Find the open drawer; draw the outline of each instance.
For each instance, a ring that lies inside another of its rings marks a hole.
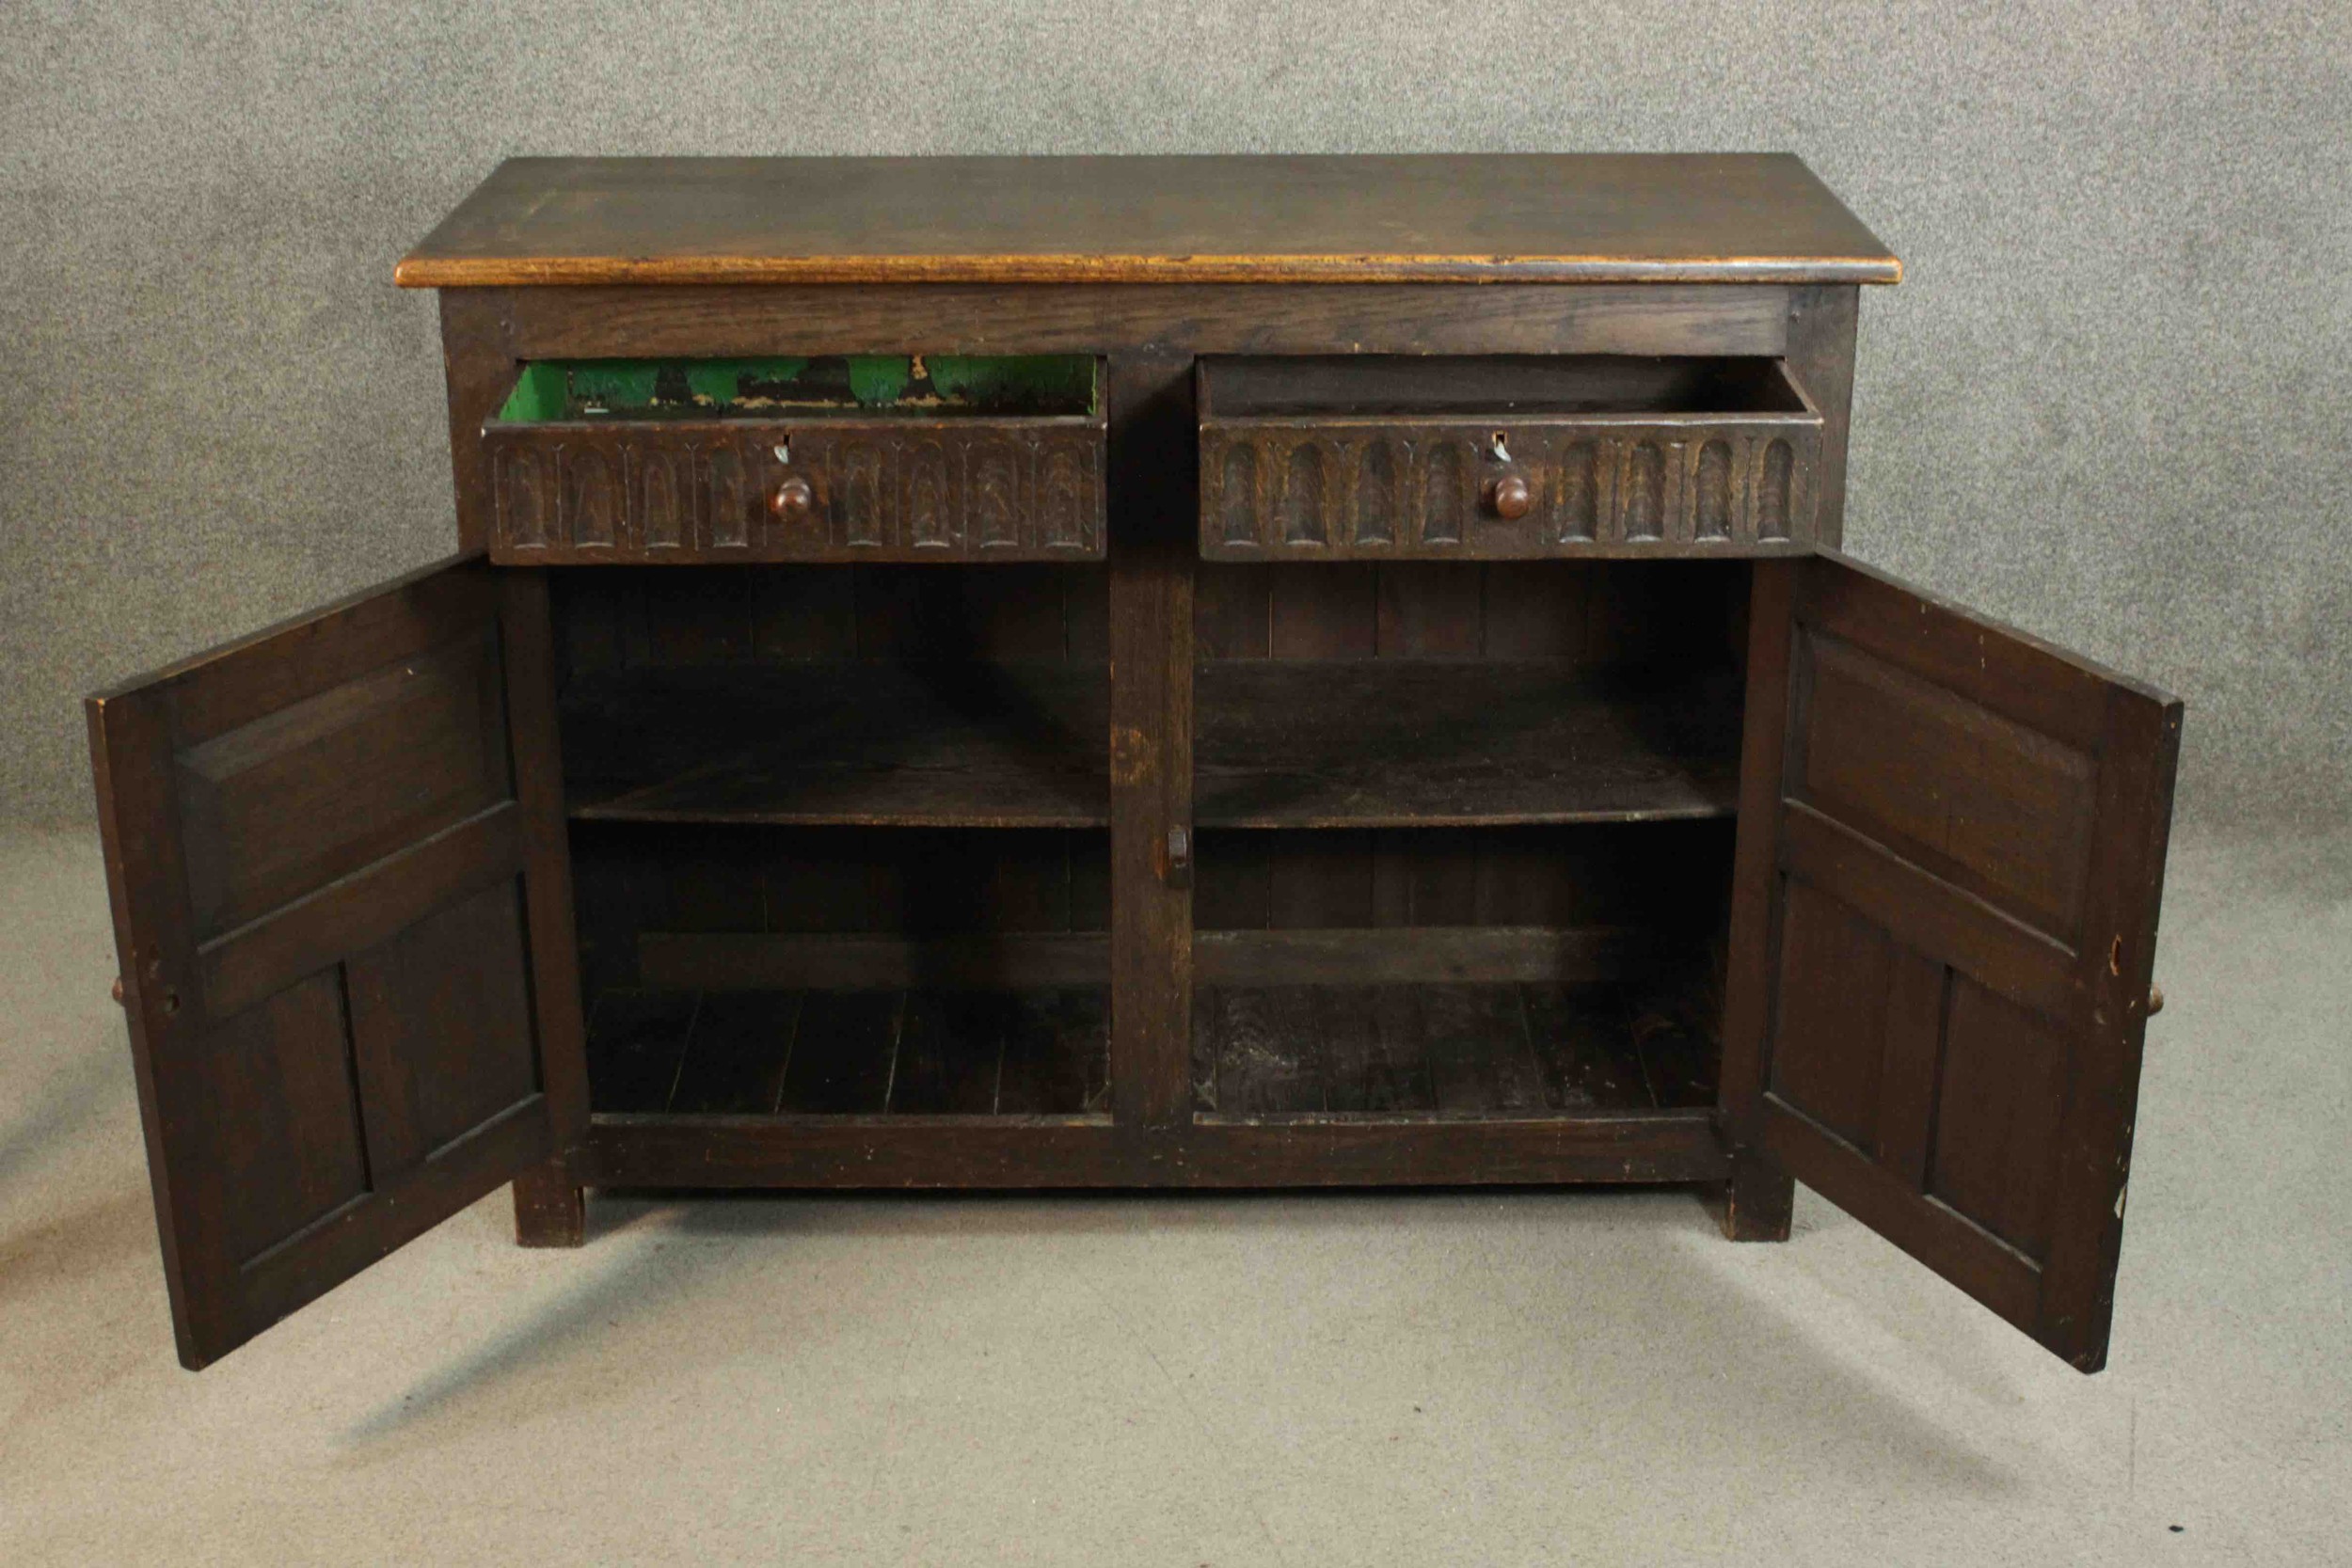
[[[1503,559],[1604,553],[1773,552],[1813,542],[1822,418],[1781,360],[1766,358],[1587,356],[1347,356],[1208,357],[1198,362],[1201,553],[1210,559],[1359,558]]]
[[[678,360],[610,359],[529,362],[483,436],[493,476],[492,559],[510,563],[1067,560],[1103,555],[1104,421],[1098,361],[1090,356],[896,356]]]

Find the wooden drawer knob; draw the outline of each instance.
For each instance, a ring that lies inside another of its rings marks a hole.
[[[778,521],[789,524],[806,520],[814,512],[814,490],[806,479],[791,477],[780,482],[769,499],[769,510]]]
[[[2160,986],[2152,985],[2146,1009],[2146,1016],[2153,1017],[2161,1012],[2166,1005],[2165,993]]]
[[[1506,520],[1516,520],[1525,517],[1533,510],[1534,500],[1532,489],[1525,478],[1511,474],[1493,483],[1489,497],[1490,505],[1497,515]]]

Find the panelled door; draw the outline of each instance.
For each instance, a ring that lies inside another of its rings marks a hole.
[[[121,974],[169,1294],[183,1363],[201,1367],[579,1137],[585,1125],[584,1072],[560,796],[544,580],[464,561],[445,563],[89,700],[87,712]]]
[[[2179,702],[1831,554],[1757,565],[1723,1093],[1728,1131],[2083,1370],[2098,1370],[2106,1351],[2181,716]]]

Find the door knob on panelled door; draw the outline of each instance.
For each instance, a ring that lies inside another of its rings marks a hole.
[[[806,479],[791,476],[780,482],[769,499],[769,510],[779,522],[795,523],[806,520],[814,512],[814,490]]]
[[[166,988],[161,994],[161,1009],[167,1015],[177,1014],[181,1005],[178,990]],[[125,979],[119,974],[110,986],[110,998],[117,1006],[127,1006]]]

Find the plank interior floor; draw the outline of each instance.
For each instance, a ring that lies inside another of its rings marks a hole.
[[[590,1016],[588,1050],[592,1109],[599,1114],[847,1115],[1078,1115],[1108,1112],[1108,994],[1099,987],[1016,991],[913,989],[772,990],[612,990],[599,995]]]
[[[1229,1117],[1334,1114],[1484,1116],[1676,1108],[1713,1103],[1717,1048],[1684,998],[1634,985],[1424,984],[1373,987],[1204,988],[1196,994],[1193,1033],[1194,1110]]]
[[[1481,1116],[1682,1108],[1713,1102],[1715,1044],[1677,999],[1633,985],[1431,984],[1382,986],[1202,988],[1194,1004],[1194,1110],[1229,1117],[1319,1114]],[[1021,991],[914,989],[771,990],[608,990],[590,1016],[589,1060],[593,1107],[599,1114],[832,1115],[1077,1115],[1108,1111],[1108,996],[1100,987]]]

